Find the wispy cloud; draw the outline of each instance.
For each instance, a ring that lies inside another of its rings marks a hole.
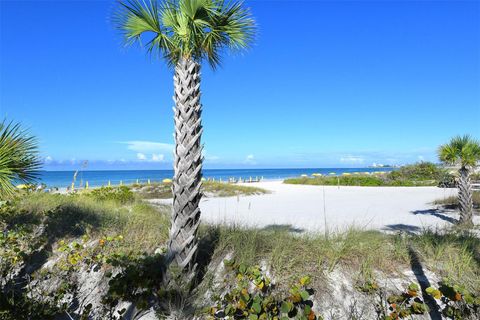
[[[146,154],[151,153],[156,153],[173,152],[174,146],[173,144],[159,142],[151,141],[133,140],[131,141],[119,142],[127,145],[127,149],[137,152]]]
[[[162,154],[152,154],[151,160],[154,162],[163,162],[165,158],[166,157]]]
[[[250,155],[247,155],[244,161],[245,164],[254,165],[257,163],[253,154],[248,154]]]
[[[137,153],[137,155],[136,155],[138,160],[142,161],[146,160],[146,155],[143,153]]]
[[[360,164],[364,163],[365,161],[364,157],[360,156],[346,155],[348,156],[344,156],[339,159],[342,163]]]

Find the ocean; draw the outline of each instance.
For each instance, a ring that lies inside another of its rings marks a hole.
[[[337,174],[359,172],[392,171],[392,168],[300,168],[296,169],[203,169],[203,175],[205,178],[225,181],[231,178],[239,179],[260,178],[267,180],[276,180],[300,176],[304,174],[311,176],[313,173],[328,174],[333,173]],[[113,185],[124,184],[145,183],[149,180],[152,182],[160,182],[164,179],[173,177],[173,170],[114,170],[102,171],[78,171],[75,184],[76,187],[84,186],[87,181],[90,187],[95,187],[108,185],[109,181]],[[43,183],[50,187],[64,188],[70,186],[73,181],[75,171],[41,171],[38,182]]]

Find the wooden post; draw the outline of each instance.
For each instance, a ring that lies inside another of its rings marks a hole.
[[[89,182],[87,181],[86,180],[85,189],[87,189],[88,191],[89,186]]]

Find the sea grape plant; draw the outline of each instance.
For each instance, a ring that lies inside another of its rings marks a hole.
[[[463,286],[452,283],[447,279],[439,283],[439,288],[431,287],[427,288],[426,292],[435,299],[441,302],[441,311],[444,316],[449,319],[459,320],[464,319],[480,319],[480,298],[472,294]]]
[[[273,286],[271,279],[265,275],[260,266],[248,266],[242,263],[238,264],[233,260],[225,260],[224,264],[227,270],[232,272],[235,280],[235,284],[227,289],[227,291],[221,295],[215,297],[216,301],[215,305],[205,310],[211,319],[247,319],[251,320],[272,319],[277,320],[292,319],[313,320],[322,318],[313,311],[313,302],[311,298],[314,293],[312,289],[307,287],[310,282],[309,276],[302,277],[292,285],[286,298],[282,299],[277,298],[272,292]]]

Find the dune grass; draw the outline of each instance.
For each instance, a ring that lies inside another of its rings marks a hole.
[[[225,183],[221,182],[206,181],[202,183],[204,195],[208,197],[219,197],[242,196],[261,194],[265,194],[269,192],[264,189],[256,187]],[[156,184],[132,186],[132,190],[138,194],[141,198],[148,199],[165,199],[172,198],[171,183],[156,183]]]
[[[458,197],[456,196],[450,196],[443,199],[438,199],[433,202],[433,204],[440,205],[453,208],[457,208],[458,206]],[[480,208],[480,191],[474,191],[472,195],[473,203],[474,207],[476,208]]]
[[[37,224],[44,223],[47,227],[48,236],[55,237],[56,240],[76,238],[88,233],[92,238],[99,238],[103,236],[112,236],[121,235],[128,240],[123,243],[125,250],[142,251],[151,252],[167,241],[170,221],[168,215],[170,207],[153,207],[143,202],[135,200],[125,203],[113,200],[100,200],[87,193],[72,195],[33,193],[19,199],[15,205],[17,213],[23,216],[22,220],[10,218],[10,224],[15,223],[19,225],[32,222]],[[24,219],[27,215],[31,219]]]

